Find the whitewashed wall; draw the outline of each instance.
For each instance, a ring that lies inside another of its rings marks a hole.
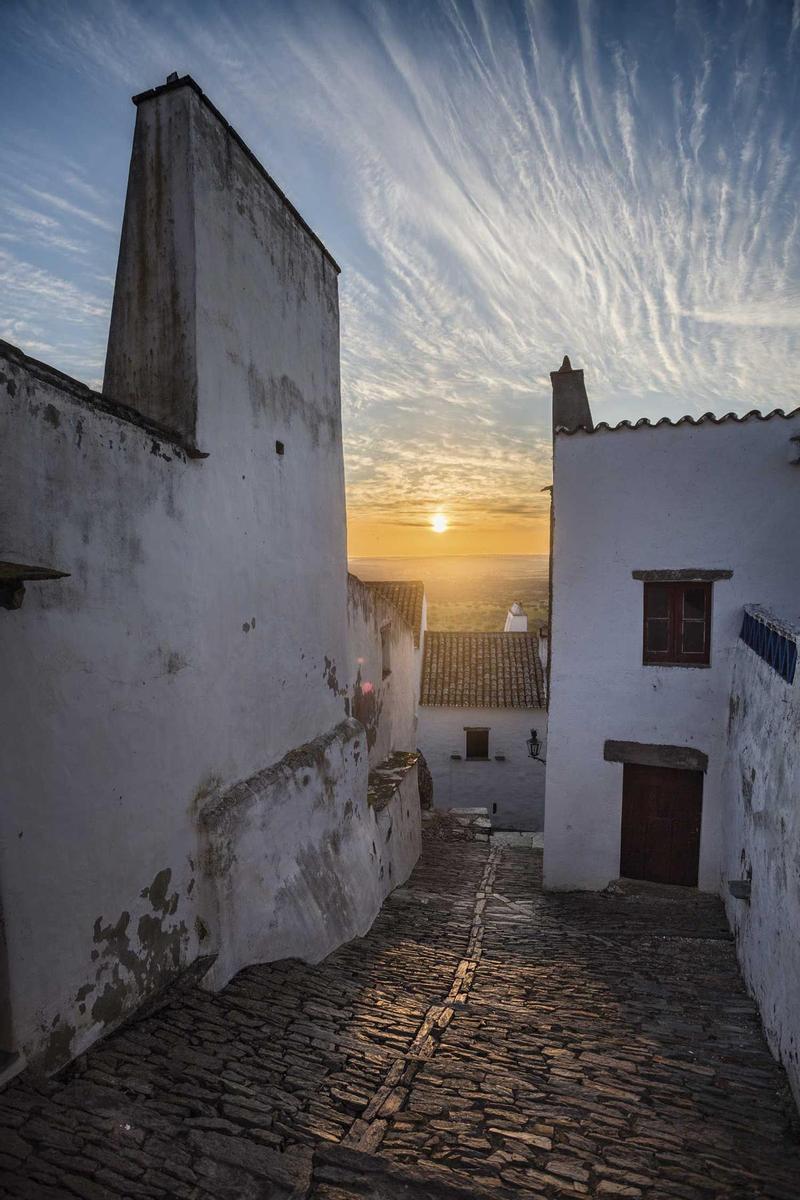
[[[544,865],[546,886],[557,888],[601,888],[618,875],[623,766],[602,759],[606,739],[690,746],[709,754],[703,801],[699,885],[710,892],[719,889],[722,862],[721,785],[732,664],[745,602],[766,603],[788,618],[797,614],[800,601],[800,559],[796,552],[800,497],[800,469],[790,463],[798,455],[788,440],[800,432],[800,417],[778,419],[556,435],[554,457],[554,542],[551,682]],[[730,569],[733,578],[714,583],[710,669],[642,666],[642,583],[632,578],[633,569]]]
[[[350,653],[339,383],[338,306],[335,265],[195,88],[179,86],[144,101],[139,111],[109,350],[109,377],[140,412],[174,423],[177,439],[10,348],[0,353],[0,474],[5,482],[0,560],[51,567],[70,574],[57,582],[29,584],[22,609],[0,612],[2,803],[0,807],[0,897],[7,941],[10,1025],[5,1044],[49,1071],[79,1052],[197,954],[217,952],[237,919],[225,906],[249,880],[260,879],[267,892],[249,897],[255,908],[285,882],[294,902],[275,911],[271,944],[282,954],[348,935],[373,918],[381,866],[358,825],[375,826],[363,802],[367,746],[357,747],[345,707]],[[296,921],[304,896],[314,914],[313,884],[335,890],[352,871],[363,877],[344,918],[312,938]],[[279,854],[261,842],[248,779],[274,768],[292,796],[291,812],[273,816],[269,834],[283,839]],[[339,856],[330,823],[347,811],[350,824]],[[208,819],[223,799],[226,821],[209,847]],[[228,972],[249,952],[245,936],[225,951]],[[226,847],[236,849],[226,876],[213,869]],[[196,443],[208,458],[186,455]]]
[[[218,956],[204,984],[221,988],[243,965],[289,957],[317,963],[344,941],[367,933],[387,893],[407,879],[420,853],[421,820],[415,762],[397,772],[398,782],[378,808],[371,803],[364,726],[350,717],[329,732],[291,754],[288,759],[261,772],[205,808],[200,822],[205,870],[200,889],[216,932]]]
[[[427,629],[427,622],[428,608],[427,595],[423,593],[421,625],[419,633],[419,644],[415,648],[415,669],[416,673],[415,682],[415,702],[417,702],[421,693],[423,658],[425,641],[425,633]]]
[[[796,1099],[800,1104],[800,676],[790,685],[740,640],[735,650],[727,732],[727,758],[723,781],[723,892],[729,920],[735,933],[738,956],[747,985],[757,1000],[770,1047],[786,1068]],[[750,903],[731,897],[726,881],[751,879]]]
[[[370,766],[378,765],[394,750],[415,750],[417,733],[418,659],[411,628],[392,604],[373,588],[367,586],[355,576],[349,574],[347,589],[348,654],[343,687],[347,710],[365,727]],[[381,632],[384,628],[387,632],[391,673],[383,677]]]
[[[420,705],[419,711],[419,745],[431,770],[434,786],[434,806],[441,809],[483,806],[488,807],[494,828],[541,831],[544,823],[545,765],[529,758],[526,742],[533,727],[544,744],[547,732],[547,713],[540,709],[479,708],[471,709]],[[465,760],[465,726],[489,727],[489,761]],[[505,761],[494,761],[497,754],[505,755]],[[451,754],[461,754],[461,761],[451,759]],[[546,744],[541,753],[546,757]]]

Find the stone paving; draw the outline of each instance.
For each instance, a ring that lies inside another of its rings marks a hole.
[[[17,1078],[0,1097],[0,1196],[41,1200],[118,1200],[129,1197],[186,1200],[350,1200],[355,1196],[388,1200],[587,1196],[652,1200],[796,1200],[800,1195],[800,1158],[794,1112],[783,1075],[764,1045],[757,1014],[738,977],[733,946],[718,901],[684,889],[626,888],[603,894],[544,894],[539,885],[541,854],[447,839],[438,825],[410,882],[392,895],[368,936],[345,946],[315,968],[292,961],[246,969],[218,996],[206,993],[189,977],[168,991],[153,1008],[96,1046],[53,1081]]]

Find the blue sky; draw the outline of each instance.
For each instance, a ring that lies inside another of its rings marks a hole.
[[[293,3],[5,0],[0,9],[5,58],[0,90],[0,336],[96,387],[101,379],[134,113],[129,97],[177,72],[192,74],[272,173],[341,264],[343,400],[351,523],[385,530],[357,547],[367,553],[389,552],[440,507],[477,548],[539,547],[549,469],[549,378],[566,351],[584,369],[597,420],[797,406],[800,309],[800,0],[504,3]]]

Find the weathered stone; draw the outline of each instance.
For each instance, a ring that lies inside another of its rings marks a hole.
[[[65,1173],[62,1177],[62,1182],[68,1190],[84,1200],[115,1200],[119,1197],[124,1196],[124,1192],[113,1190],[104,1184],[99,1184],[80,1176]]]
[[[196,1133],[189,1134],[189,1142],[196,1150],[212,1160],[239,1168],[260,1179],[265,1179],[290,1192],[306,1187],[310,1178],[311,1154],[296,1146],[290,1154],[280,1154],[268,1148],[256,1145],[242,1137],[230,1137],[211,1132]]]
[[[24,1160],[31,1152],[31,1145],[12,1129],[0,1128],[0,1152],[19,1159]]]
[[[546,1162],[546,1169],[553,1174],[581,1182],[588,1182],[590,1176],[589,1172],[578,1163],[573,1160],[557,1159],[551,1159]]]
[[[598,1185],[595,1193],[599,1196],[608,1196],[624,1198],[629,1198],[633,1200],[642,1196],[642,1190],[636,1187],[615,1182],[608,1180],[603,1180]]]

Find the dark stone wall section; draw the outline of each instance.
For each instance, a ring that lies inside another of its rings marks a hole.
[[[711,582],[732,578],[733,570],[723,569],[703,569],[689,568],[687,569],[633,570],[631,575],[634,579],[645,582]]]

